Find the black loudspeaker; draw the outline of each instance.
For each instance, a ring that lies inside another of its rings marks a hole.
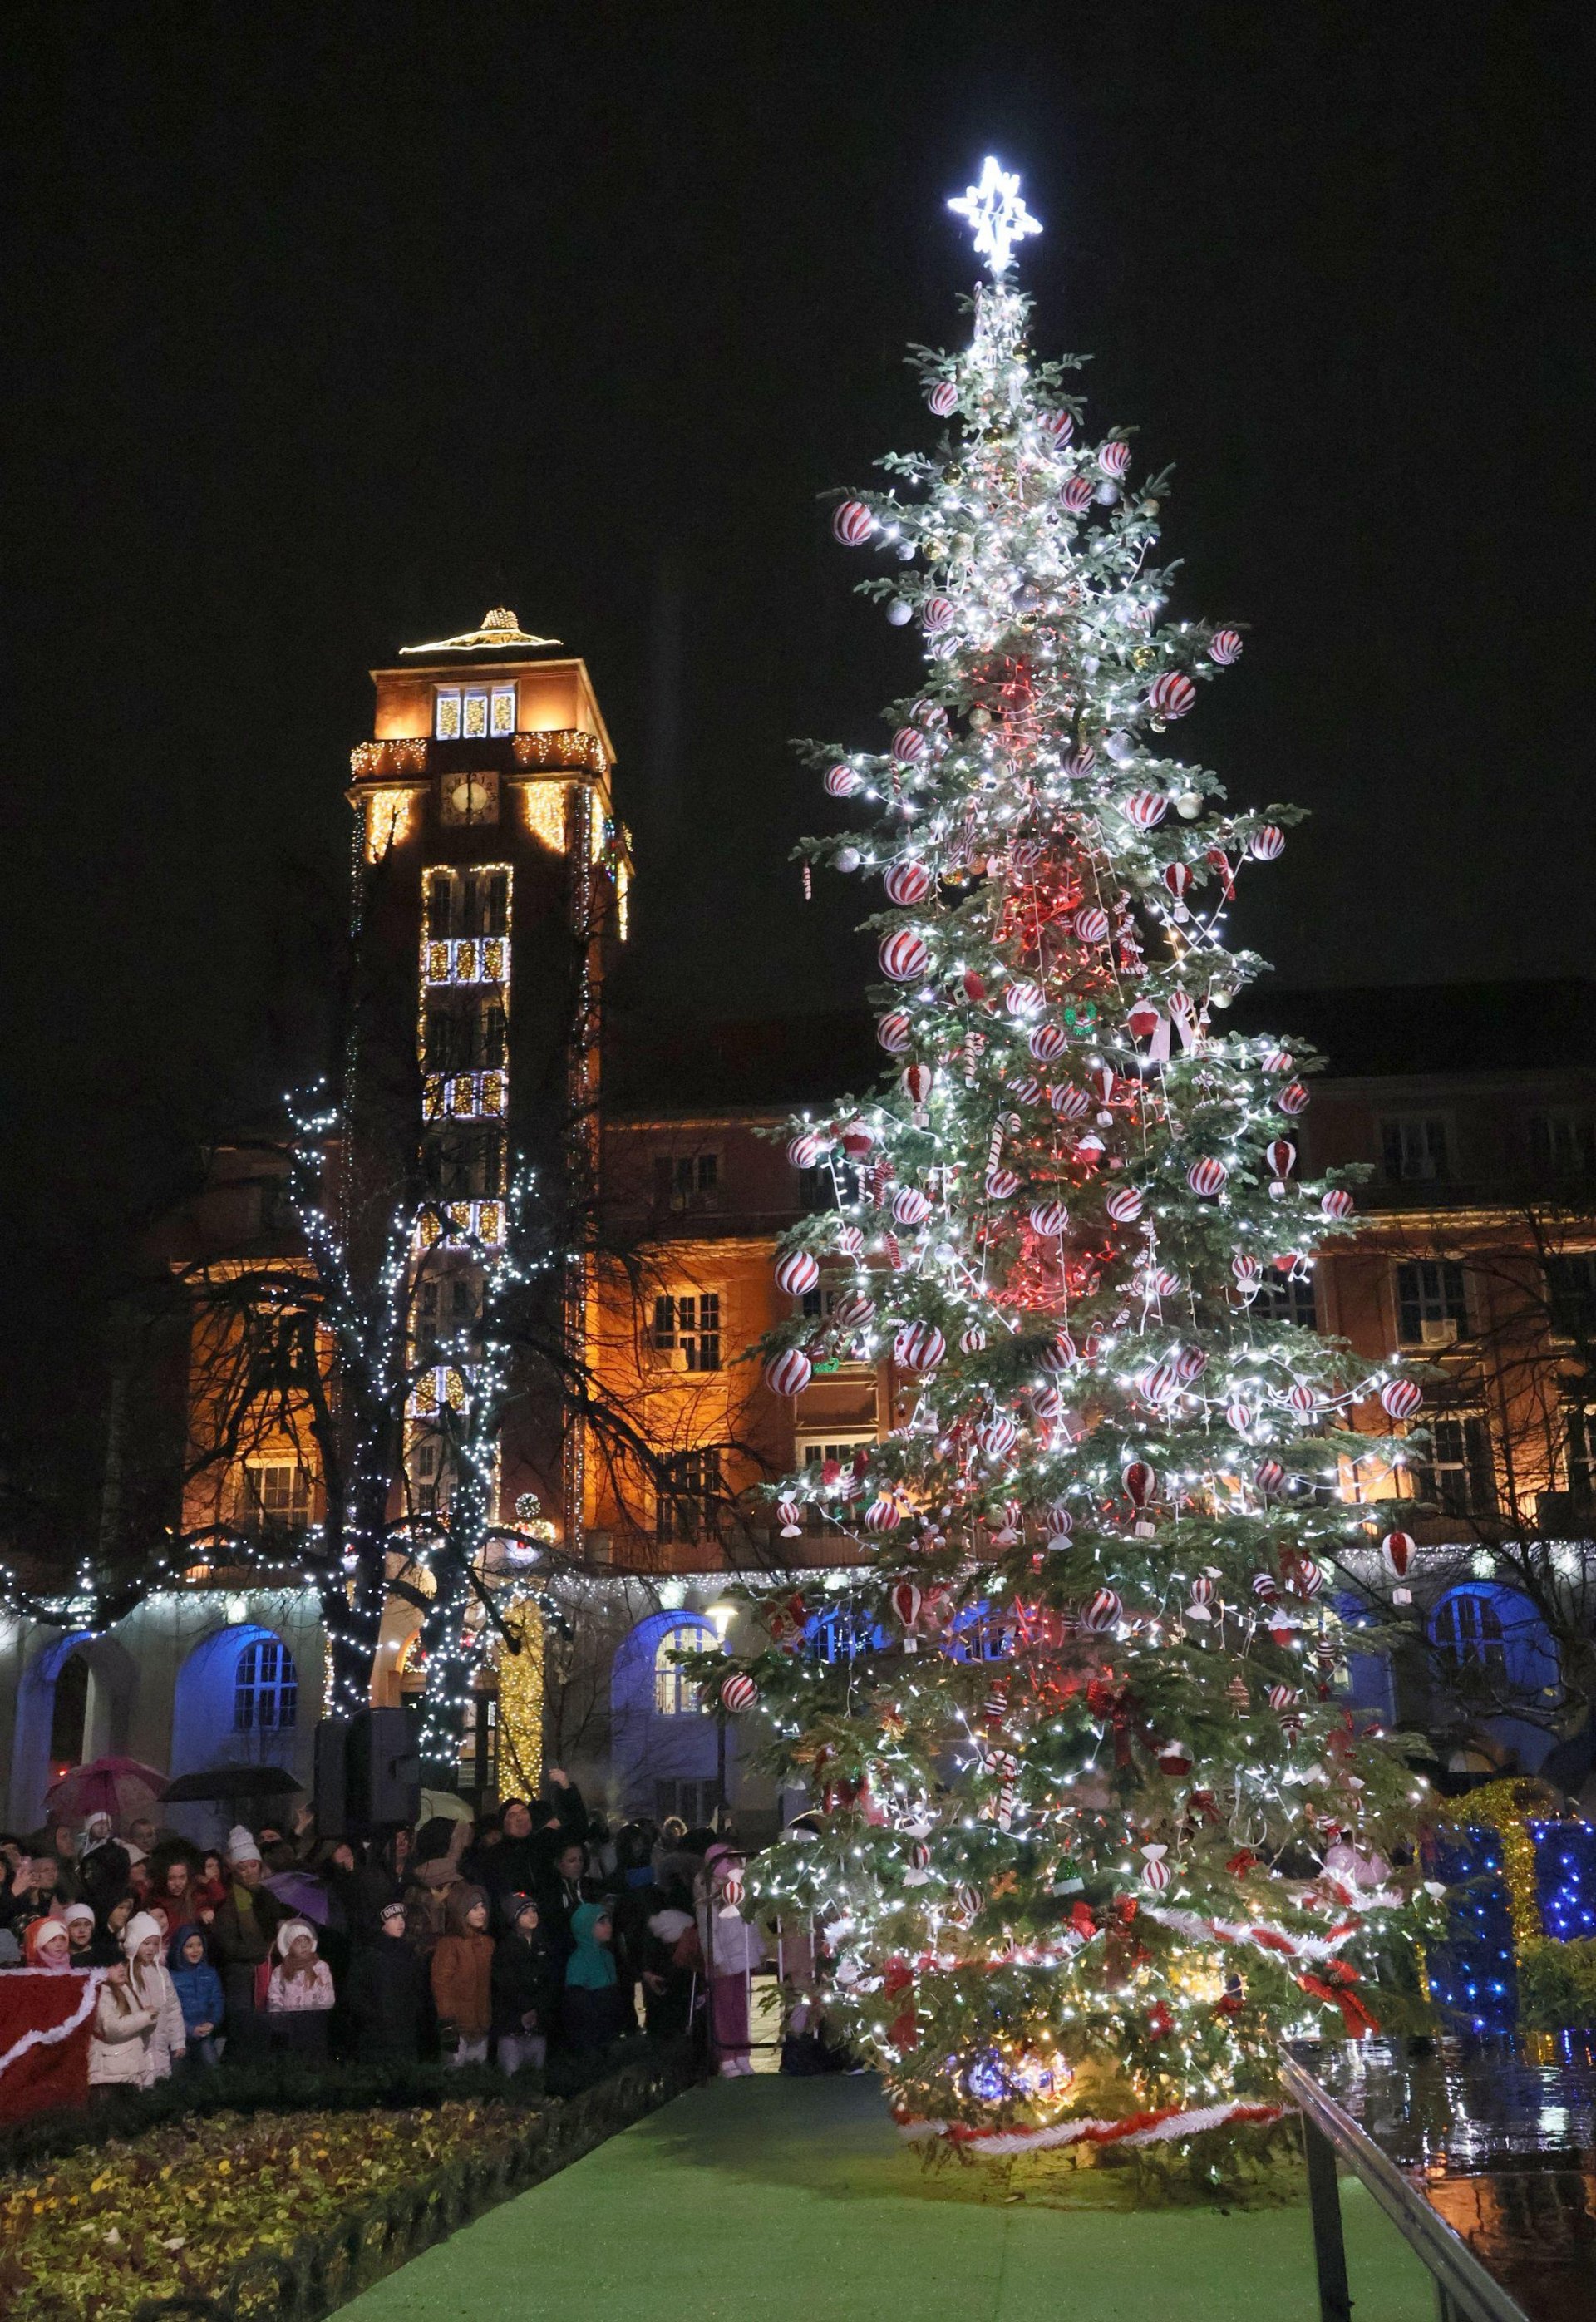
[[[318,1835],[324,1838],[345,1836],[349,1822],[348,1778],[349,1721],[343,1718],[324,1718],[316,1727],[315,1736],[314,1788]]]
[[[414,1824],[420,1811],[421,1762],[416,1720],[403,1706],[363,1710],[350,1721],[347,1732],[345,1809],[348,1824],[361,1831],[384,1824]]]

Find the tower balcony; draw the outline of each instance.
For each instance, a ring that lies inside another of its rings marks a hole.
[[[424,1080],[423,1117],[428,1123],[449,1120],[503,1120],[507,1107],[507,1073],[502,1068],[456,1074],[427,1074]]]
[[[357,782],[398,783],[422,781],[472,763],[497,770],[512,780],[517,773],[570,772],[602,780],[608,772],[608,759],[598,736],[579,728],[520,731],[508,736],[443,741],[430,736],[405,736],[359,743],[351,752],[351,772]]]
[[[424,938],[421,947],[421,976],[424,987],[490,985],[507,989],[510,968],[510,944],[508,937],[492,936],[442,939]]]

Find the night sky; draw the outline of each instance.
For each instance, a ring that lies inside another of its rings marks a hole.
[[[10,13],[5,82],[4,337],[7,1139],[29,1233],[49,1248],[157,1197],[188,1143],[260,1103],[312,1056],[315,983],[346,875],[348,748],[369,729],[369,667],[505,604],[588,659],[613,730],[642,872],[629,991],[684,1019],[847,1005],[866,980],[857,885],[802,903],[789,845],[836,814],[786,746],[805,733],[874,743],[880,703],[912,683],[910,646],[849,589],[871,563],[833,546],[820,495],[935,432],[901,362],[905,342],[951,340],[975,264],[944,203],[999,151],[1047,229],[1023,254],[1040,348],[1089,350],[1094,424],[1135,424],[1138,464],[1178,463],[1164,544],[1185,563],[1174,608],[1247,624],[1246,656],[1180,736],[1243,800],[1297,799],[1314,811],[1276,872],[1254,876],[1240,926],[1295,985],[1585,973],[1592,876],[1589,7],[1429,5],[753,6],[347,5],[37,7]]]

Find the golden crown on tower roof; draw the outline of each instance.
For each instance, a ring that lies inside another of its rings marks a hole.
[[[488,610],[479,629],[445,639],[399,648],[402,655],[512,648],[538,649],[558,645],[562,641],[536,635],[522,629],[515,613],[503,607]]]

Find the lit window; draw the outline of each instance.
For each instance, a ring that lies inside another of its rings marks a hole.
[[[830,1440],[800,1439],[796,1447],[796,1456],[811,1483],[822,1483],[828,1467],[837,1472],[853,1467],[858,1453],[873,1448],[877,1439],[872,1435],[854,1435]],[[804,1505],[804,1522],[809,1531],[818,1531],[824,1528],[825,1514],[820,1504],[808,1500]]]
[[[1254,1317],[1266,1321],[1294,1324],[1312,1330],[1318,1328],[1315,1284],[1311,1270],[1305,1275],[1281,1276],[1278,1273],[1266,1277],[1252,1304]]]
[[[694,1541],[716,1534],[723,1497],[721,1456],[718,1446],[676,1455],[663,1462],[664,1476],[656,1496],[656,1537],[661,1540]]]
[[[479,739],[513,735],[516,729],[516,690],[513,682],[504,685],[437,688],[434,698],[434,736],[440,740]]]
[[[1448,1124],[1445,1118],[1430,1116],[1404,1116],[1383,1120],[1381,1124],[1382,1152],[1384,1175],[1391,1182],[1441,1181],[1452,1175]]]
[[[251,1529],[291,1531],[306,1529],[310,1520],[310,1479],[306,1470],[294,1462],[265,1462],[248,1465],[243,1472],[242,1521]]]
[[[652,1342],[655,1354],[677,1357],[681,1368],[700,1374],[721,1369],[721,1303],[719,1293],[661,1294],[655,1298]]]
[[[274,1638],[257,1639],[240,1652],[235,1676],[234,1729],[240,1732],[282,1731],[294,1727],[296,1722],[297,1686],[296,1664],[287,1648]]]
[[[806,1623],[805,1648],[809,1656],[828,1662],[851,1660],[865,1650],[885,1649],[889,1642],[886,1632],[864,1607],[844,1600],[827,1606]]]
[[[1559,1337],[1587,1343],[1596,1330],[1596,1251],[1549,1257],[1546,1263],[1553,1331]]]
[[[699,1687],[673,1657],[683,1652],[700,1652],[711,1648],[714,1633],[698,1623],[685,1623],[669,1628],[659,1640],[654,1660],[654,1708],[657,1715],[674,1716],[696,1714],[700,1706]]]
[[[1506,1657],[1505,1641],[1500,1614],[1489,1595],[1461,1590],[1443,1598],[1433,1614],[1432,1630],[1436,1644],[1455,1665],[1504,1668]]]
[[[429,941],[499,937],[508,934],[510,872],[507,866],[492,865],[462,869],[435,867],[428,870],[425,883],[426,935]]]
[[[1429,1444],[1427,1449],[1412,1463],[1416,1496],[1447,1515],[1463,1517],[1493,1515],[1498,1505],[1493,1458],[1488,1429],[1483,1416],[1476,1413],[1441,1413],[1428,1420]]]
[[[1406,1346],[1437,1346],[1452,1344],[1468,1332],[1469,1320],[1466,1284],[1463,1266],[1453,1262],[1418,1262],[1396,1266],[1396,1294],[1400,1341]]]

